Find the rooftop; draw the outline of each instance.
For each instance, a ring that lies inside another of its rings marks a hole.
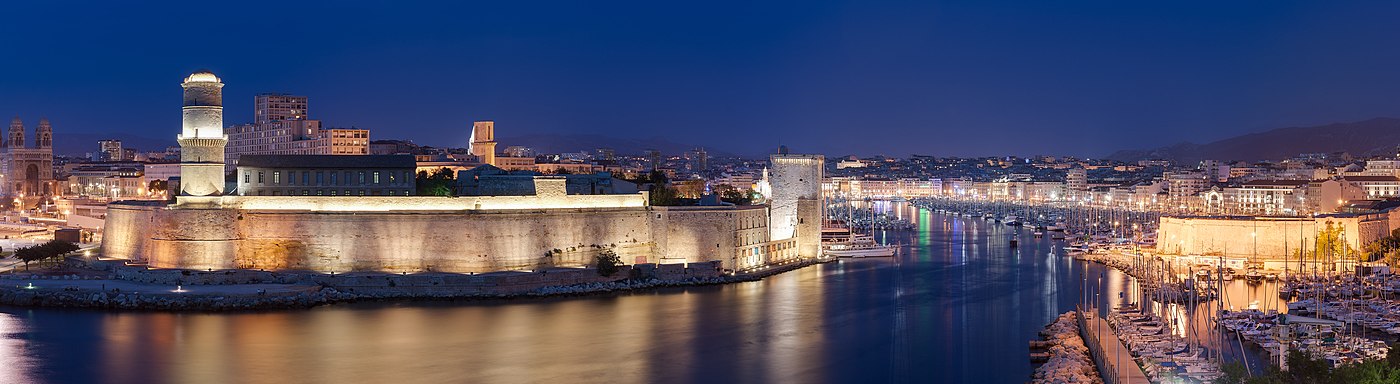
[[[243,167],[275,168],[415,168],[417,164],[413,155],[241,155],[238,161],[238,166]]]

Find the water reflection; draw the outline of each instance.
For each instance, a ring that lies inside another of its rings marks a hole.
[[[1073,308],[1084,297],[1083,276],[1102,277],[1108,290],[1133,285],[1126,275],[1076,261],[1054,252],[1052,240],[1031,238],[1029,232],[976,218],[946,216],[895,204],[876,208],[897,210],[916,223],[915,229],[881,234],[904,248],[896,259],[847,260],[783,274],[753,283],[588,297],[488,302],[336,305],[307,311],[227,314],[117,313],[0,308],[0,357],[9,363],[0,381],[203,383],[324,382],[369,383],[396,382],[564,383],[717,382],[1026,382],[1031,371],[1026,342],[1058,314]],[[1125,298],[1100,294],[1104,306],[1115,305]],[[1021,239],[1018,248],[1008,245],[1012,236]]]

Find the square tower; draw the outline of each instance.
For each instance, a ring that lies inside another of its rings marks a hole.
[[[495,158],[496,153],[495,148],[497,143],[494,139],[494,121],[477,121],[473,123],[473,128],[470,140],[470,153],[478,158],[484,164],[496,165]]]
[[[771,155],[770,183],[771,195],[769,200],[770,210],[770,232],[772,240],[779,240],[797,238],[799,257],[812,258],[820,256],[820,228],[824,215],[821,184],[824,176],[824,156],[779,153]]]

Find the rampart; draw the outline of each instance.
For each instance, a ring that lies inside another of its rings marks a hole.
[[[378,205],[384,209],[345,210],[346,205],[323,210],[335,200],[294,197],[221,197],[218,204],[167,205],[136,202],[113,203],[109,208],[103,243],[103,256],[143,262],[155,268],[305,270],[324,272],[378,271],[383,272],[449,272],[466,273],[590,266],[598,254],[607,250],[617,253],[625,264],[720,262],[723,269],[734,269],[739,213],[757,211],[766,223],[766,206],[732,207],[637,207],[517,209],[455,209],[465,206],[503,206],[501,199],[428,197],[359,199],[343,199],[349,205]],[[276,199],[318,205],[310,210],[296,204],[274,205]],[[434,209],[387,210],[390,205]]]
[[[1301,247],[1310,255],[1317,249],[1318,238],[1333,239],[1339,244],[1345,244],[1346,252],[1352,254],[1364,249],[1364,245],[1388,235],[1391,229],[1389,213],[1338,215],[1311,217],[1161,217],[1157,238],[1157,252],[1184,255],[1208,255],[1232,257],[1251,257],[1267,259],[1296,258]],[[1333,247],[1339,252],[1341,247]]]

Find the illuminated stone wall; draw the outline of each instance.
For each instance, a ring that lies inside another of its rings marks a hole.
[[[818,202],[822,200],[822,181],[824,177],[824,157],[819,155],[775,154],[770,157],[771,166],[770,179],[772,194],[769,199],[771,207],[770,239],[775,240],[791,239],[798,236],[798,227],[802,221],[816,221],[818,226],[822,216],[820,210],[801,212],[807,216],[799,215],[799,200],[808,200]]]
[[[108,213],[109,224],[104,230],[103,254],[107,257],[144,261],[157,268],[216,269],[300,269],[322,271],[406,271],[481,272],[534,269],[552,266],[575,267],[588,266],[602,249],[614,249],[625,263],[692,263],[719,260],[732,269],[740,212],[755,212],[763,218],[767,207],[641,207],[450,211],[310,211],[148,206],[114,202]]]
[[[561,183],[557,183],[560,190],[556,194],[546,190],[537,195],[525,196],[473,196],[451,197],[421,196],[364,196],[352,198],[329,196],[262,196],[178,197],[178,204],[193,203],[235,209],[277,211],[360,212],[394,212],[417,211],[461,212],[471,210],[524,210],[641,207],[648,205],[646,193],[606,195],[564,195]]]
[[[1229,257],[1252,257],[1279,259],[1296,255],[1299,247],[1306,247],[1309,253],[1313,252],[1318,234],[1323,232],[1331,224],[1333,228],[1341,228],[1339,238],[1344,240],[1351,252],[1363,249],[1363,245],[1388,235],[1391,227],[1389,214],[1373,214],[1330,217],[1278,218],[1185,218],[1165,217],[1161,219],[1157,240],[1157,251],[1161,253],[1187,255],[1223,255]]]

